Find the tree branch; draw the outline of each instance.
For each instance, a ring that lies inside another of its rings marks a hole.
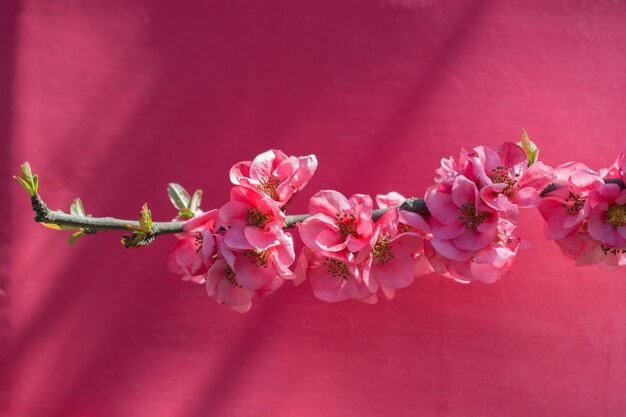
[[[58,211],[50,210],[39,194],[35,193],[31,198],[32,207],[35,213],[35,222],[64,226],[69,229],[83,230],[88,234],[104,231],[116,230],[129,231],[128,225],[140,228],[139,222],[134,220],[126,220],[109,217],[90,217],[78,216]],[[167,222],[152,222],[152,237],[161,234],[181,233],[184,222],[175,221]],[[415,198],[409,198],[397,208],[425,216],[430,214],[428,209],[423,199]],[[284,229],[292,228],[310,217],[308,214],[287,215]],[[389,208],[374,210],[372,217],[374,221],[378,220]],[[605,183],[616,183],[624,190],[624,183],[621,179],[605,179]],[[551,184],[541,193],[542,197],[556,189],[555,184]]]

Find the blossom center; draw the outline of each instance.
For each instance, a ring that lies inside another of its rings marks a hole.
[[[202,233],[198,231],[194,236],[194,245],[196,249],[196,253],[199,253],[202,248],[203,242],[203,238]]]
[[[347,280],[350,274],[349,269],[347,264],[337,259],[333,258],[326,258],[323,265],[327,267],[328,271],[333,277],[338,277]]]
[[[277,189],[280,184],[280,178],[273,176],[265,177],[260,180],[260,184],[257,186],[257,190],[261,193],[265,194],[271,198],[275,200],[279,200]]]
[[[609,255],[610,254],[615,255],[626,254],[626,250],[615,248],[608,246],[601,242],[600,246],[605,255]]]
[[[255,226],[260,228],[264,228],[268,224],[270,220],[270,216],[263,213],[257,208],[250,208],[247,213],[246,217],[247,225],[250,226]]]
[[[349,236],[358,237],[356,221],[354,214],[349,213],[345,213],[340,211],[336,213],[336,217],[335,224],[339,228],[340,238],[343,240]]]
[[[606,213],[606,221],[611,224],[615,227],[620,227],[626,225],[626,205],[615,205],[610,207]]]
[[[495,183],[499,183],[506,184],[506,187],[501,190],[499,193],[510,197],[512,193],[514,188],[517,184],[517,178],[521,174],[513,172],[513,167],[502,166],[498,166],[492,170],[491,176],[491,180]]]
[[[586,201],[586,197],[580,196],[570,191],[568,197],[563,201],[565,202],[561,205],[565,208],[568,215],[574,215],[578,213],[584,206]]]
[[[254,265],[258,268],[267,268],[268,264],[268,258],[270,254],[270,251],[266,249],[267,250],[249,250],[244,252],[243,255],[248,258],[249,258],[253,265]]]
[[[390,235],[387,234],[379,236],[373,248],[373,256],[376,261],[380,264],[384,264],[394,259],[394,255],[391,253],[390,240]]]
[[[242,287],[236,280],[236,275],[234,271],[229,267],[227,267],[225,271],[225,276],[228,282],[232,285],[236,286],[240,288]]]
[[[460,222],[469,230],[475,230],[486,219],[492,214],[488,213],[477,213],[476,206],[474,202],[468,202],[464,204],[459,208],[461,214],[459,217]]]

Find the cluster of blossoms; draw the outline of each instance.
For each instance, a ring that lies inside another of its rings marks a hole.
[[[541,200],[540,192],[555,178],[552,169],[542,163],[533,160],[535,153],[526,151],[519,145],[510,142],[506,142],[495,149],[481,146],[469,151],[463,149],[457,161],[452,158],[442,159],[441,166],[437,171],[436,185],[431,186],[425,193],[425,201],[431,214],[429,220],[432,237],[425,245],[425,253],[434,269],[441,274],[465,282],[476,280],[491,284],[507,273],[511,268],[521,242],[516,233],[519,208],[535,207]]]
[[[204,213],[198,213],[185,223],[182,234],[178,234],[179,242],[169,254],[170,271],[183,274],[184,279],[205,284],[209,295],[218,302],[240,312],[249,311],[254,296],[264,296],[276,290],[287,280],[294,279],[295,275],[289,268],[295,260],[292,234],[284,231],[285,219],[284,208],[294,195],[304,188],[317,168],[317,161],[314,155],[302,157],[288,156],[278,150],[270,150],[259,155],[252,161],[240,162],[230,169],[230,178],[233,185],[230,192],[230,201],[220,208]]]
[[[546,222],[546,235],[558,243],[566,255],[575,259],[578,265],[604,263],[611,267],[626,265],[626,193],[618,183],[625,179],[626,159],[624,154],[609,168],[596,173],[580,163],[568,163],[554,169],[537,161],[537,148],[525,136],[519,144],[506,142],[494,149],[483,146],[461,151],[459,158],[443,158],[434,184],[425,191],[424,201],[428,210],[415,210],[402,195],[394,192],[376,197],[377,211],[371,196],[356,194],[348,198],[334,190],[321,190],[309,201],[309,215],[296,226],[304,246],[296,259],[292,235],[285,231],[287,203],[309,182],[317,167],[316,156],[294,157],[273,149],[261,154],[252,161],[240,162],[231,168],[230,201],[220,208],[205,212],[198,209],[191,212],[169,256],[169,269],[187,280],[206,285],[208,294],[218,302],[240,312],[250,310],[252,298],[272,293],[288,279],[297,284],[307,281],[317,298],[329,302],[352,299],[369,303],[376,303],[379,290],[386,298],[392,298],[396,290],[409,286],[417,276],[434,272],[461,282],[479,281],[491,284],[509,272],[522,241],[516,232],[520,208],[538,207]]]
[[[565,255],[575,260],[577,265],[604,264],[609,270],[626,265],[626,191],[621,188],[619,182],[626,182],[626,153],[622,153],[610,168],[595,172],[582,163],[572,162],[560,165],[554,169],[556,178],[553,183],[551,191],[544,196],[538,208],[546,223],[546,236],[557,243]]]

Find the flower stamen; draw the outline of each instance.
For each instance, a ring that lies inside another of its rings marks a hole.
[[[255,226],[260,228],[264,228],[270,221],[270,216],[262,213],[258,208],[252,208],[248,210],[246,218],[247,224],[249,226]]]
[[[372,251],[374,259],[380,264],[384,264],[394,259],[394,256],[391,251],[390,243],[390,235],[387,234],[379,236],[374,246]]]
[[[277,191],[277,189],[281,182],[279,177],[271,176],[266,178],[262,178],[259,185],[257,186],[257,190],[262,193],[268,196],[274,200],[278,200],[279,198]]]
[[[334,277],[338,277],[342,279],[347,280],[350,274],[348,266],[346,263],[334,258],[326,258],[323,264],[325,266],[327,266],[328,272]]]
[[[626,225],[626,205],[612,205],[606,213],[606,221],[615,227],[620,227]]]
[[[242,287],[236,280],[236,275],[234,271],[228,266],[227,267],[225,271],[225,276],[228,281],[231,285],[234,285],[240,288],[242,288]]]
[[[344,241],[348,236],[359,237],[357,230],[356,219],[354,215],[355,214],[347,213],[340,211],[336,213],[336,218],[335,223],[339,229],[340,237]]]
[[[270,254],[270,251],[266,249],[267,250],[249,250],[243,253],[245,257],[249,258],[253,265],[254,265],[258,268],[267,268],[268,264],[268,258]]]
[[[563,201],[565,202],[561,205],[565,208],[568,215],[574,215],[580,212],[580,211],[584,206],[586,201],[586,197],[580,196],[570,191],[568,197]],[[571,206],[570,204],[571,201]]]
[[[492,213],[477,213],[476,206],[474,202],[468,202],[459,207],[461,214],[459,217],[460,222],[469,230],[475,230],[486,219],[490,217]]]

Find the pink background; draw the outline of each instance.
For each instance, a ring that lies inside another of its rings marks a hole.
[[[541,157],[548,165],[580,159],[596,169],[609,164],[626,145],[626,3],[610,1],[443,2],[426,0],[220,1],[24,1],[17,4],[4,0],[0,6],[1,261],[0,266],[0,416],[342,416],[624,416],[626,412],[626,273],[574,267],[542,234],[541,220],[535,210],[523,213],[521,231],[533,247],[519,254],[513,273],[497,285],[462,285],[434,276],[421,277],[392,302],[327,304],[317,301],[307,287],[285,286],[241,316],[210,301],[203,287],[183,282],[166,270],[164,257],[175,240],[163,236],[145,250],[123,250],[117,233],[102,234],[67,245],[68,232],[53,232],[33,223],[27,194],[8,177],[27,159],[41,176],[41,193],[52,207],[67,210],[72,199],[80,195],[89,213],[130,218],[148,201],[156,219],[167,220],[175,214],[164,192],[169,180],[205,190],[204,209],[216,208],[227,200],[229,166],[273,147],[291,154],[315,153],[321,162],[317,174],[293,206],[292,213],[301,212],[312,193],[328,187],[346,194],[396,191],[419,197],[431,182],[440,158],[458,153],[459,148],[516,140],[523,126],[542,148]]]

